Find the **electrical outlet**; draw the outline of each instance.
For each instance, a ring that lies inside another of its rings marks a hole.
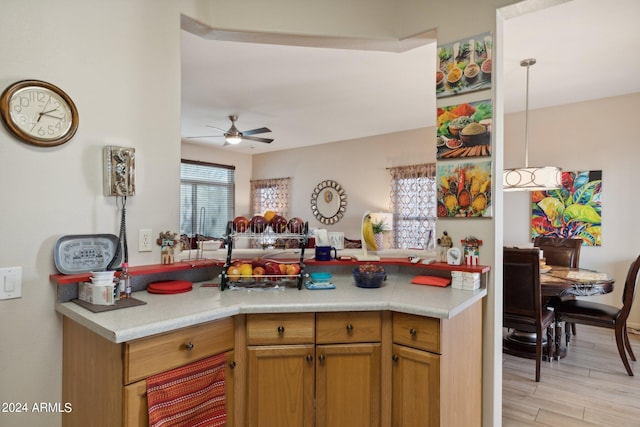
[[[138,252],[148,252],[152,251],[152,229],[139,229],[139,245]]]

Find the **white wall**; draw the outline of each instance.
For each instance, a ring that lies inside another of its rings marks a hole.
[[[617,306],[621,306],[622,290],[630,263],[640,254],[640,228],[637,223],[640,210],[640,199],[638,195],[638,161],[640,157],[640,147],[632,131],[640,106],[640,93],[531,111],[529,111],[529,162],[530,166],[555,165],[569,171],[586,170],[603,170],[602,216],[602,247],[582,246],[579,266],[605,272],[616,279],[615,291],[609,295],[589,298]],[[529,193],[504,193],[505,212],[504,237],[505,244],[516,244],[530,241],[530,221],[531,213]],[[524,164],[524,112],[505,116],[505,167],[517,167]],[[640,327],[640,304],[635,304],[630,315],[630,323],[635,327]]]
[[[114,199],[102,196],[102,148],[107,145],[135,147],[137,156],[136,195],[127,202],[127,222],[130,241],[137,242],[138,228],[150,228],[157,232],[175,227],[178,222],[180,111],[179,12],[173,1],[144,0],[106,2],[61,0],[3,1],[0,17],[0,58],[0,89],[18,80],[30,78],[45,80],[61,87],[73,98],[79,110],[80,123],[76,137],[60,147],[44,148],[29,146],[11,137],[4,127],[0,127],[0,193],[3,199],[0,220],[5,244],[0,252],[0,267],[22,266],[23,298],[0,302],[0,402],[59,402],[61,398],[61,350],[62,342],[61,317],[54,312],[55,288],[49,281],[49,275],[56,272],[53,263],[54,244],[61,235],[105,233],[118,234],[119,218]],[[60,414],[0,414],[1,426],[54,426],[60,423]],[[138,265],[159,263],[159,248],[150,254],[139,254],[134,247],[130,254],[131,264]]]

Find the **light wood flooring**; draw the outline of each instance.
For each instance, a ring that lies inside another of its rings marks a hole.
[[[631,363],[635,376],[628,376],[617,351],[613,330],[577,325],[577,335],[571,337],[567,357],[559,361],[548,362],[542,361],[541,382],[535,383],[535,360],[503,354],[503,427],[536,426],[556,426],[561,427],[584,426],[612,426],[619,427],[640,426],[640,335],[629,334],[634,353],[638,361]]]

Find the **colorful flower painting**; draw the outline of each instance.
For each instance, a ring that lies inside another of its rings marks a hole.
[[[463,162],[465,163],[438,162],[437,167],[437,217],[455,217],[459,218],[480,217],[492,217],[491,178],[491,161],[482,161],[475,163]]]
[[[532,213],[531,234],[532,238],[539,236],[565,238],[581,238],[584,246],[601,246],[601,224],[602,208],[601,204],[602,186],[602,170],[592,171],[562,172],[562,188],[556,190],[532,192]]]

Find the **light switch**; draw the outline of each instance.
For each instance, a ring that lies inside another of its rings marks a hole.
[[[7,299],[21,298],[22,294],[21,292],[22,288],[21,284],[22,268],[20,267],[11,267],[9,268],[0,268],[0,300]]]

